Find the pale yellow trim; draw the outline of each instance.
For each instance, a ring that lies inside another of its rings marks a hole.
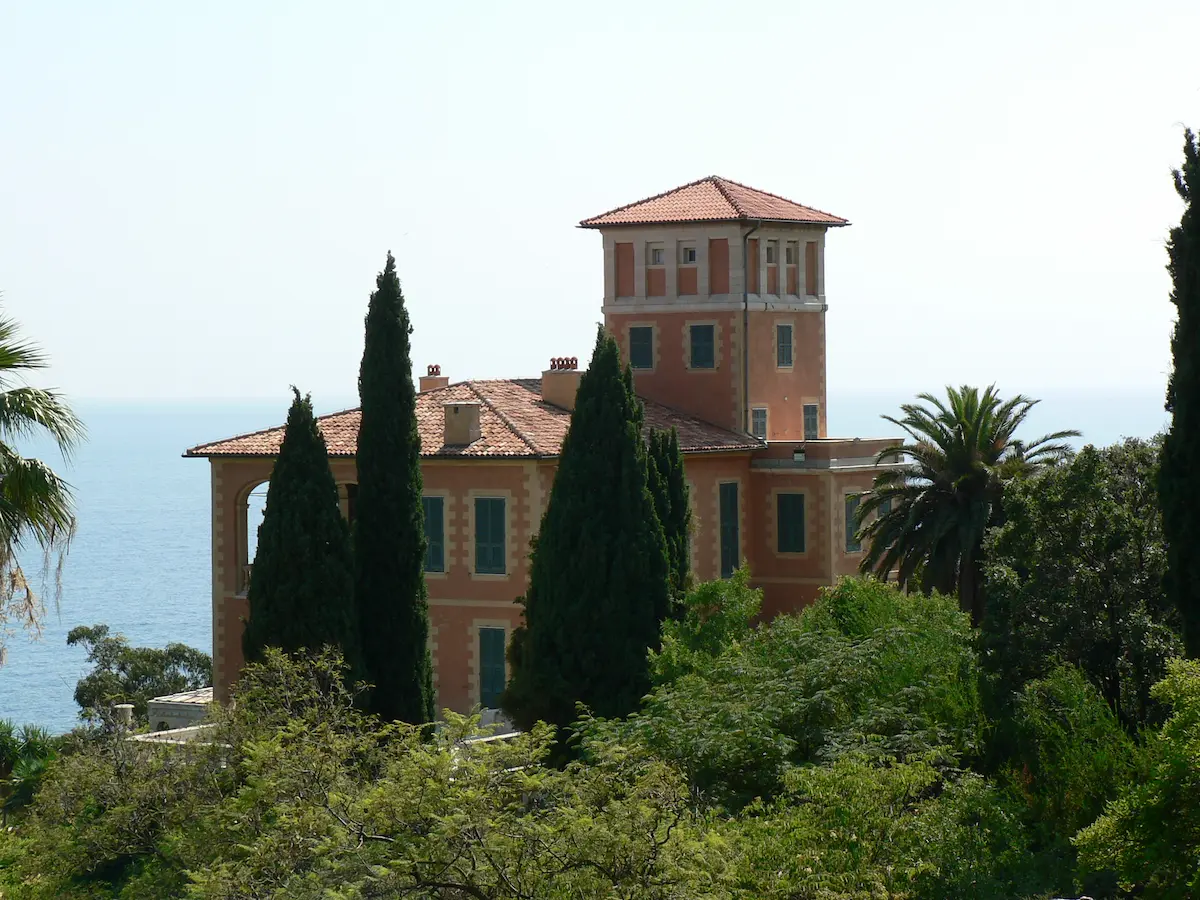
[[[475,580],[505,581],[511,577],[516,567],[516,559],[514,533],[514,501],[511,490],[484,489],[468,489],[465,497],[467,522],[466,557],[469,577]],[[476,572],[475,548],[476,544],[475,499],[503,499],[505,503],[505,573],[501,574]]]
[[[804,488],[787,488],[773,487],[770,492],[769,506],[767,512],[767,529],[769,544],[768,550],[777,558],[790,559],[805,559],[809,557],[809,549],[813,543],[810,532],[811,510],[812,506],[810,492]],[[805,550],[798,552],[783,552],[778,550],[779,542],[778,497],[783,494],[798,494],[804,496],[804,542]]]
[[[505,658],[504,665],[506,686],[509,674],[507,659],[507,645],[511,638],[512,624],[509,620],[489,619],[474,619],[470,625],[467,652],[469,695],[472,708],[481,707],[481,684],[480,674],[481,662],[479,658],[480,632],[481,628],[501,628],[505,634]]]
[[[701,373],[717,372],[721,370],[723,360],[722,355],[722,326],[717,320],[707,319],[688,319],[682,324],[683,336],[683,363],[686,371]],[[692,368],[691,363],[691,326],[703,326],[705,325],[712,326],[714,339],[714,364],[712,368]]]

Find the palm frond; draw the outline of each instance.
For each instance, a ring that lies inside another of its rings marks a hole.
[[[65,457],[69,456],[86,434],[85,426],[74,414],[61,396],[52,391],[26,386],[0,392],[0,440],[7,441],[16,438],[27,438],[44,431],[49,434]]]

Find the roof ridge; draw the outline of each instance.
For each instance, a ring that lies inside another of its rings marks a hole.
[[[716,176],[705,176],[690,182],[674,187],[654,195],[648,196],[597,214],[583,220],[578,224],[582,225],[588,222],[623,211],[635,206],[652,201],[694,186],[706,181],[710,181]]]
[[[725,185],[727,181],[732,184],[739,184],[719,176],[709,176],[709,179],[738,215],[740,218],[747,218],[747,213],[740,203],[735,200],[728,192]]]
[[[719,176],[715,176],[721,181],[755,193],[770,197],[834,218],[846,220],[839,216],[780,195],[744,184],[737,181]],[[731,198],[730,201],[738,209],[738,205]]]
[[[464,382],[470,389],[508,428],[536,455],[541,455],[539,450],[525,433],[503,412],[487,397],[475,387],[473,380]],[[511,384],[513,379],[496,379],[500,381]]]

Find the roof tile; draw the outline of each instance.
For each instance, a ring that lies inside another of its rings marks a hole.
[[[848,220],[794,202],[787,199],[717,176],[710,176],[691,183],[584,220],[579,224],[583,227],[600,228],[609,226],[663,224],[688,222],[758,220],[832,226],[849,225]]]
[[[423,457],[492,458],[551,457],[558,456],[570,422],[569,411],[542,401],[540,379],[464,381],[417,395],[417,417]],[[676,429],[683,452],[750,450],[762,446],[757,440],[730,431],[645,399],[645,428]],[[193,447],[183,454],[188,457],[272,457],[278,454],[284,430],[282,426]],[[321,417],[317,420],[331,457],[354,457],[361,415],[357,408]],[[480,439],[467,446],[445,446],[443,404],[456,402],[480,402]]]

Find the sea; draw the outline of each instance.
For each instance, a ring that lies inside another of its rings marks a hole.
[[[211,537],[209,463],[181,457],[185,449],[200,443],[279,424],[286,416],[286,404],[259,402],[86,402],[74,406],[88,428],[88,440],[65,462],[44,443],[17,444],[22,454],[44,458],[73,485],[79,528],[62,568],[60,597],[56,603],[53,575],[41,588],[49,603],[39,636],[19,630],[7,638],[7,658],[0,670],[0,717],[65,733],[80,721],[73,694],[76,681],[89,670],[83,649],[66,645],[66,634],[77,625],[106,624],[138,647],[180,642],[211,652]],[[1161,388],[1027,392],[1042,399],[1019,436],[1032,437],[1054,430],[1073,428],[1084,432],[1078,443],[1108,444],[1126,437],[1150,437],[1167,426]],[[829,394],[828,430],[832,436],[892,436],[898,431],[880,416],[898,414],[899,404],[913,400],[911,392]],[[19,557],[36,584],[42,558],[27,548]],[[326,412],[352,405],[346,402],[331,405]]]

